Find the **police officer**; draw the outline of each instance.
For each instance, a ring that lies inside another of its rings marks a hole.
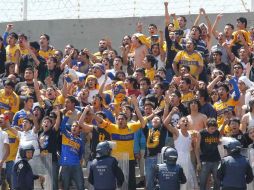
[[[228,156],[224,157],[221,161],[221,163],[218,168],[217,176],[221,181],[222,186],[222,190],[246,190],[246,184],[252,182],[253,178],[253,174],[252,169],[249,163],[246,159],[245,157],[240,154],[241,147],[241,143],[237,140],[236,139],[232,139],[227,145],[224,145],[224,147],[227,151],[228,152]]]
[[[163,164],[159,164],[156,169],[156,179],[159,186],[159,188],[157,185],[157,189],[165,190],[170,188],[172,190],[180,190],[180,184],[185,184],[186,182],[186,177],[184,173],[183,169],[180,165],[176,164],[177,158],[178,158],[178,154],[176,150],[174,148],[168,147],[167,148],[163,148],[162,151],[164,150],[163,155],[163,159],[164,163]]]
[[[31,145],[23,145],[19,147],[19,152],[21,159],[14,164],[13,169],[13,174],[12,178],[13,190],[30,190],[34,189],[34,180],[39,179],[43,184],[44,178],[43,176],[34,175],[32,171],[32,169],[28,162],[31,158],[32,159],[34,151],[35,151],[34,147]]]
[[[90,167],[90,171],[88,179],[89,183],[93,185],[95,190],[115,190],[117,186],[118,187],[121,187],[124,181],[124,175],[121,169],[119,168],[117,160],[113,157],[110,156],[112,150],[109,142],[108,141],[104,141],[99,143],[96,148],[96,157],[92,162],[91,166]]]

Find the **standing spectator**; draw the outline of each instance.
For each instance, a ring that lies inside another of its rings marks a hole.
[[[61,173],[63,184],[63,188],[64,190],[68,190],[72,179],[75,182],[77,190],[83,190],[84,188],[84,180],[83,173],[80,162],[82,158],[83,150],[83,144],[81,138],[79,137],[81,129],[78,123],[77,122],[73,122],[71,128],[70,133],[67,129],[67,128],[66,124],[69,119],[69,117],[73,114],[71,110],[68,110],[65,115],[61,123],[60,131],[62,135],[62,140],[61,153],[60,164],[62,167]]]
[[[194,41],[189,39],[189,40],[186,41],[186,50],[180,51],[179,51],[175,57],[173,64],[173,69],[177,76],[178,74],[179,76],[179,70],[181,69],[182,65],[188,65],[190,68],[190,74],[196,78],[198,79],[201,72],[202,72],[204,65],[203,59],[201,55],[196,51],[194,50],[195,46],[194,45]]]
[[[0,92],[0,111],[2,114],[6,111],[10,111],[12,114],[12,116],[17,112],[19,111],[19,107],[20,99],[18,95],[14,92],[14,89],[15,85],[11,80],[7,79],[4,84],[4,89],[1,89]]]
[[[3,39],[0,35],[0,74],[4,73],[5,69],[6,54],[6,51],[3,43]]]
[[[5,185],[6,185],[4,179],[5,181],[6,175],[5,177],[6,160],[8,157],[10,153],[10,151],[8,135],[5,131],[1,130],[0,131],[0,164],[0,188],[4,190],[7,189]],[[5,126],[5,122],[7,122],[4,115],[2,113],[0,116],[0,123],[1,129],[4,124]]]
[[[99,123],[99,127],[101,127],[111,134],[112,141],[116,142],[116,149],[113,149],[112,155],[117,157],[119,160],[123,159],[123,153],[127,153],[129,158],[129,178],[128,185],[130,190],[136,189],[135,168],[134,151],[133,153],[134,141],[134,132],[138,130],[139,128],[144,127],[146,123],[146,119],[143,118],[138,106],[138,102],[134,96],[132,96],[132,102],[134,105],[136,113],[140,121],[140,122],[131,123],[127,123],[127,118],[125,114],[123,113],[119,113],[117,117],[117,121],[115,125],[98,117],[96,117],[97,122]]]
[[[217,170],[219,163],[220,159],[221,161],[220,155],[218,150],[218,146],[220,137],[220,133],[217,128],[218,128],[216,119],[214,118],[209,118],[207,122],[207,128],[200,131],[197,137],[196,152],[197,150],[196,155],[198,155],[197,160],[197,169],[200,170],[200,190],[206,190],[207,188],[207,184],[209,176],[211,173],[213,176],[213,180],[214,182],[213,189],[218,190],[220,189],[220,185],[218,180],[217,177]]]

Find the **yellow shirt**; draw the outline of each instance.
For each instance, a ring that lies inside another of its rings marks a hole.
[[[148,47],[150,48],[152,43],[151,40],[151,36],[150,36],[146,38],[146,40],[149,45]],[[166,41],[164,41],[163,44],[163,49],[166,53],[167,48]],[[159,40],[156,42],[159,43]],[[146,45],[146,44],[145,43],[145,45]]]
[[[20,99],[18,95],[13,91],[13,92],[10,96],[6,96],[5,93],[4,89],[1,89],[0,92],[0,113],[2,114],[6,111],[11,111],[13,113],[17,113],[15,112],[19,111],[19,107]]]
[[[101,52],[97,52],[93,54],[98,60],[101,60],[102,58],[102,53]]]
[[[10,46],[9,44],[6,48],[6,62],[12,62],[16,63],[17,62],[15,58],[15,55],[16,51],[20,51],[19,46],[17,43],[14,47],[10,47]]]
[[[5,131],[8,135],[9,140],[10,152],[10,153],[6,160],[7,162],[10,161],[15,161],[18,149],[19,144],[19,140],[16,135],[9,130],[5,130]]]
[[[194,95],[193,92],[190,92],[186,94],[181,94],[181,103],[183,103],[186,107],[188,103],[189,102],[194,99]]]
[[[28,55],[29,53],[28,49],[21,49],[20,47],[21,56]]]
[[[155,73],[155,69],[153,68],[149,69],[146,69],[145,72],[145,76],[149,78],[151,82],[152,81],[154,80]]]
[[[213,105],[217,113],[217,120],[218,126],[221,126],[224,122],[224,113],[225,109],[229,108],[233,108],[231,109],[234,110],[236,105],[238,104],[238,101],[236,101],[232,98],[230,97],[226,102],[222,102],[221,100],[217,102],[213,103],[215,104]]]
[[[178,70],[180,70],[182,65],[188,65],[190,68],[190,74],[196,77],[197,80],[199,76],[198,71],[199,67],[203,67],[204,63],[203,64],[203,59],[200,53],[199,53],[195,51],[191,54],[189,54],[185,51],[179,51],[176,55],[174,61],[177,65],[178,66]]]
[[[107,121],[103,121],[103,122],[101,125],[111,136],[112,141],[116,143],[116,147],[112,149],[112,156],[113,156],[119,159],[124,159],[123,157],[123,153],[128,153],[129,155],[129,160],[134,160],[134,134],[140,127],[141,129],[141,124],[140,122],[130,123],[127,124],[128,127],[123,129],[120,129],[117,124],[113,124],[113,123]]]
[[[54,49],[50,48],[46,51],[40,50],[39,53],[40,56],[47,60],[49,59],[49,57],[54,55],[55,51]]]

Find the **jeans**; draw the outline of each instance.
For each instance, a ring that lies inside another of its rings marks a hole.
[[[72,179],[75,182],[77,190],[84,190],[84,180],[83,173],[82,169],[80,165],[73,165],[71,166],[62,166],[61,175],[62,179],[63,187],[64,190],[69,190],[69,186]]]
[[[135,160],[129,160],[129,174],[128,185],[128,189],[131,190],[136,190],[136,182],[135,167]]]
[[[200,190],[206,190],[207,188],[207,181],[210,174],[212,173],[214,182],[213,189],[215,190],[219,190],[220,188],[220,183],[217,177],[217,171],[219,163],[220,162],[202,162],[201,170],[200,175]]]
[[[12,169],[14,165],[14,161],[9,161],[7,162],[6,163],[6,168],[5,172],[6,174],[6,178],[10,188],[11,190],[11,181],[12,173]]]
[[[175,74],[172,68],[167,68],[166,71],[166,80],[170,83],[172,79]]]
[[[60,169],[58,162],[56,161],[52,161],[52,173],[53,181],[52,179],[53,183],[53,190],[56,190],[54,189],[58,190],[58,181],[59,167]]]
[[[145,162],[145,169],[146,185],[146,189],[149,190],[153,190],[155,187],[154,183],[155,175],[155,169],[157,165],[157,154],[156,156],[148,157],[146,157]]]

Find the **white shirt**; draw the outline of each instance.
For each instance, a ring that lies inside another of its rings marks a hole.
[[[97,78],[97,80],[100,87],[103,83],[105,79],[105,75],[103,75],[99,78]],[[105,84],[105,87],[110,84],[112,83],[111,79],[108,78]]]
[[[34,133],[34,129],[30,130],[25,132],[26,131],[18,131],[18,137],[20,140],[20,145],[33,145],[34,149],[35,149],[34,156],[36,156],[40,155],[40,152],[38,140],[38,133]],[[19,157],[19,153],[18,152],[17,158]]]
[[[8,134],[4,131],[0,130],[0,160],[2,160],[6,152],[5,148],[4,147],[5,144],[9,144]],[[6,166],[5,162],[3,165],[3,168],[7,167]]]

